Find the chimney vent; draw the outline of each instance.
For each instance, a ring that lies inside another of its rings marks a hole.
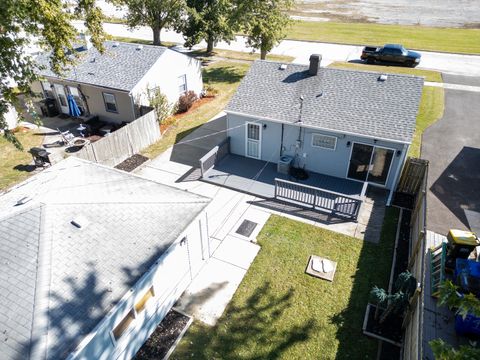
[[[319,69],[322,57],[320,54],[312,54],[310,57],[309,74],[313,76],[316,76],[318,73],[318,69]]]
[[[84,33],[81,33],[79,36],[82,41],[84,42],[83,49],[85,50],[89,50],[91,47],[92,49],[91,36]]]
[[[136,50],[142,50],[143,49],[143,45],[138,45],[136,48]]]
[[[384,82],[385,81],[388,79],[388,75],[386,74],[381,74],[378,79],[378,81]]]

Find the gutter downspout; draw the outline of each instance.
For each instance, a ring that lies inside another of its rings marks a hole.
[[[399,174],[400,174],[402,169],[403,169],[410,145],[404,144],[403,147],[403,156],[401,161],[399,162],[392,185],[386,205],[389,206],[391,205],[392,198],[398,182]]]

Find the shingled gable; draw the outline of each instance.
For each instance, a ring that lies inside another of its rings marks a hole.
[[[105,316],[148,270],[208,204],[210,199],[180,190],[124,172],[71,157],[34,176],[0,196],[0,349],[1,359],[64,359],[102,320]],[[77,220],[81,228],[72,225],[72,220]]]
[[[84,50],[81,48],[77,53],[78,57],[75,60],[75,65],[66,70],[61,78],[67,80],[109,88],[127,91],[131,91],[135,86],[146,74],[161,56],[168,51],[172,51],[165,47],[158,46],[142,45],[120,42],[107,41],[104,43],[105,49],[103,55],[94,47]],[[54,72],[50,70],[48,54],[41,54],[36,59],[37,63],[44,68],[39,71],[40,75],[51,77],[59,77]]]
[[[317,75],[309,75],[309,65],[289,64],[265,61],[255,61],[228,105],[225,112],[287,123],[300,123],[304,126],[331,131],[377,138],[404,143],[411,143],[413,136],[423,85],[423,78],[413,76],[389,74],[381,78],[382,73],[319,67]]]

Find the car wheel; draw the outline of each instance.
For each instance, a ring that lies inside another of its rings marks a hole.
[[[415,67],[415,62],[413,61],[408,61],[404,64],[408,67],[413,67],[411,68]]]
[[[366,63],[369,64],[374,64],[375,60],[374,59],[369,57],[369,58],[366,59]]]

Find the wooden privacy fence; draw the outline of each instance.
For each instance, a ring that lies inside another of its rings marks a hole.
[[[161,138],[160,128],[157,122],[155,111],[152,110],[148,113],[94,143],[89,144],[83,147],[79,152],[75,153],[75,156],[87,160],[109,166],[115,166],[131,156],[155,142]]]
[[[329,210],[333,213],[351,218],[356,221],[362,204],[362,198],[351,197],[338,193],[319,188],[283,180],[276,178],[275,181],[275,198],[295,202],[316,209]],[[366,189],[366,182],[363,189]]]
[[[225,139],[206,154],[199,160],[199,165],[201,172],[202,179],[206,172],[212,168],[223,158],[230,153],[230,137],[228,137]]]
[[[413,158],[408,157],[406,161],[405,165],[396,190],[398,192],[407,194],[412,195],[416,195],[420,191],[423,181],[426,177],[426,173],[428,165],[428,161],[423,159]]]
[[[426,239],[427,195],[428,161],[424,166],[423,177],[420,182],[415,198],[415,204],[410,223],[411,230],[410,235],[410,242],[408,270],[412,273],[420,284],[421,289],[430,284],[425,284],[425,256],[426,250],[425,245]],[[404,336],[403,359],[423,359],[423,339],[424,293],[417,291],[411,301],[404,323],[405,331]]]

